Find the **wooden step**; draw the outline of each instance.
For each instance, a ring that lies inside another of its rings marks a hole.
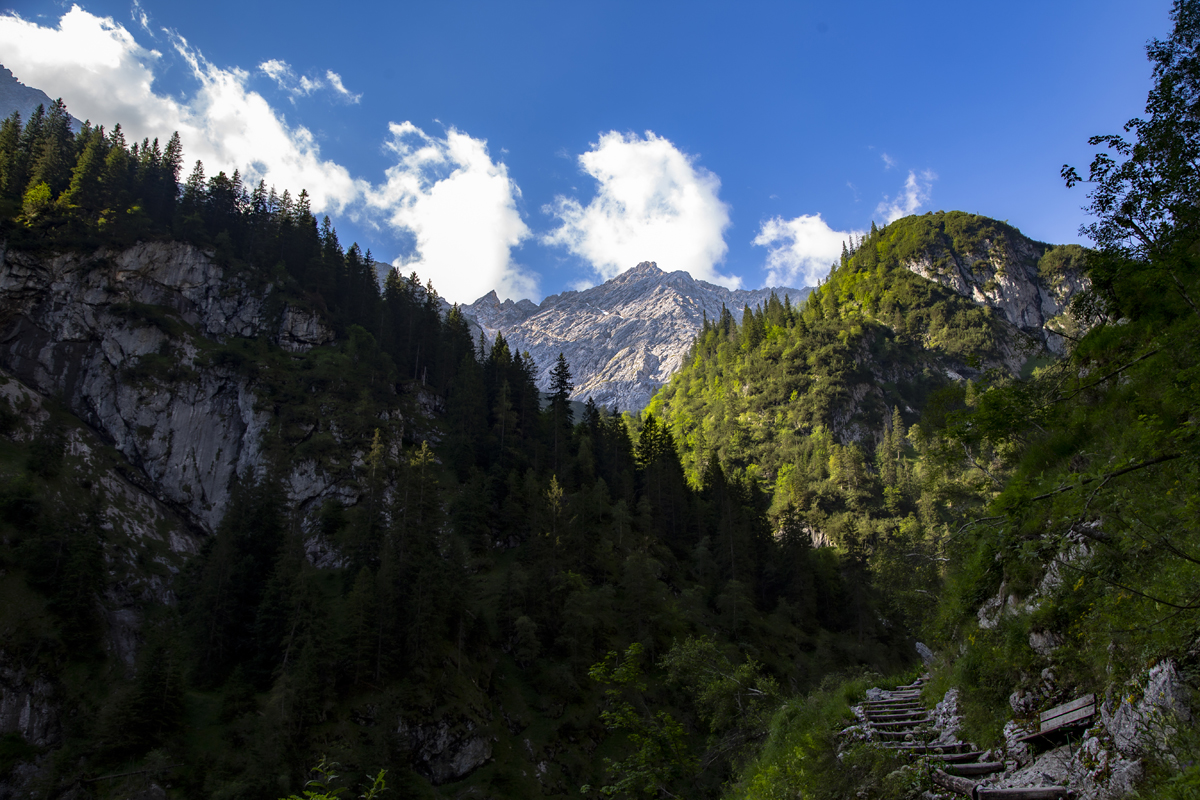
[[[976,762],[983,755],[983,751],[969,750],[971,751],[952,753],[930,753],[925,755],[932,760],[939,761],[949,764]]]
[[[934,731],[927,729],[925,731],[911,730],[887,731],[889,730],[873,730],[882,739],[893,741],[896,740],[902,740],[911,734],[914,743],[926,743],[932,740],[929,735]]]
[[[897,721],[882,721],[870,720],[869,724],[872,728],[877,729],[889,730],[902,728],[913,729],[924,726],[928,723],[932,722],[932,718],[924,717],[925,718]]]
[[[932,771],[931,777],[934,783],[943,788],[948,789],[958,794],[963,795],[969,798],[975,798],[976,786],[976,781],[967,778],[951,775],[941,770],[936,769]]]
[[[951,774],[963,776],[973,776],[986,775],[1001,772],[1006,768],[1004,762],[975,762],[973,763],[950,763],[945,766],[945,770]]]
[[[928,753],[932,755],[970,752],[970,745],[966,743],[935,745],[928,742],[924,743],[882,743],[881,746],[886,749],[894,749],[923,754]]]
[[[1054,787],[1024,787],[999,789],[1001,788],[976,788],[975,793],[976,800],[1060,800],[1071,797],[1073,794],[1068,787],[1056,786]]]
[[[874,722],[888,722],[901,721],[920,718],[928,718],[927,710],[921,709],[909,712],[891,713],[881,713],[867,712],[866,715],[868,719]]]

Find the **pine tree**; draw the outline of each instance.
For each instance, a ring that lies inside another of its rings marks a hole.
[[[550,418],[552,433],[555,471],[561,474],[566,445],[566,439],[573,424],[573,412],[570,405],[570,395],[573,388],[572,375],[564,355],[561,351],[551,372]]]

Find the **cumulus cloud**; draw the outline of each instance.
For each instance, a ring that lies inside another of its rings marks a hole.
[[[396,262],[433,280],[441,295],[468,303],[494,287],[512,297],[531,297],[537,288],[535,278],[511,262],[510,251],[531,235],[516,209],[520,191],[503,164],[491,161],[484,141],[453,129],[443,138],[429,137],[410,123],[392,126],[388,149],[398,158],[380,186],[351,175],[345,167],[323,156],[313,133],[303,125],[291,125],[263,96],[247,87],[252,74],[242,69],[216,67],[176,32],[163,31],[172,48],[167,54],[141,46],[123,25],[72,6],[55,27],[38,25],[14,14],[0,15],[0,48],[4,64],[26,83],[63,99],[76,117],[110,125],[119,121],[130,141],[181,133],[187,164],[202,159],[208,174],[239,169],[248,184],[262,179],[282,190],[308,189],[315,214],[344,212],[371,225],[381,219],[395,231],[415,240],[411,255]],[[284,61],[273,58],[256,69],[294,96],[325,89],[353,103],[359,99],[331,69],[321,78],[299,75]],[[184,61],[196,84],[195,92],[178,99],[153,91],[155,74],[173,54]],[[135,2],[134,19],[145,27],[150,22]]]
[[[547,244],[561,246],[588,261],[599,279],[607,280],[643,261],[655,261],[665,270],[685,269],[695,277],[736,288],[741,284],[740,278],[721,275],[715,269],[728,252],[723,233],[730,224],[728,206],[719,199],[720,180],[669,141],[647,130],[644,138],[610,131],[577,160],[582,170],[598,182],[597,194],[585,207],[577,199],[560,196],[543,210],[559,219],[560,225],[541,240]]]
[[[876,213],[889,223],[905,216],[911,215],[921,208],[931,198],[932,182],[938,177],[931,171],[927,170],[919,174],[914,171],[909,171],[903,190],[894,199],[886,197],[876,208]]]
[[[248,72],[238,69],[222,69],[210,63],[181,36],[168,32],[172,48],[184,59],[199,87],[190,99],[180,101],[153,91],[155,69],[165,59],[161,51],[141,47],[127,30],[110,18],[97,17],[74,5],[54,27],[44,27],[12,14],[0,16],[0,52],[4,52],[4,62],[23,82],[63,98],[73,116],[99,124],[120,122],[129,140],[169,136],[174,131],[181,133],[187,161],[202,159],[209,174],[239,169],[248,181],[262,180],[294,192],[307,187],[315,211],[339,211],[362,193],[364,184],[352,178],[346,168],[322,157],[314,135],[304,126],[291,126],[257,93],[247,89]]]
[[[392,138],[387,147],[397,157],[397,164],[386,171],[386,182],[367,191],[368,205],[385,213],[388,225],[415,238],[414,252],[393,262],[398,267],[431,276],[440,294],[454,301],[471,302],[494,288],[505,297],[529,297],[536,291],[536,279],[512,260],[511,251],[531,235],[516,206],[521,192],[508,174],[506,165],[491,160],[485,142],[450,127],[444,138],[431,136],[408,121],[389,125]]]
[[[881,153],[881,158],[884,163],[886,169],[890,169],[896,166],[896,162],[894,158],[890,157],[887,153]]]
[[[775,217],[762,223],[752,244],[768,248],[766,286],[815,286],[828,273],[830,266],[840,258],[843,244],[855,237],[861,238],[863,231],[835,231],[817,214],[800,216],[791,220]]]
[[[328,89],[337,97],[345,102],[358,104],[361,100],[362,93],[355,94],[346,88],[339,74],[327,69],[325,79],[315,78],[305,75],[297,75],[293,69],[287,62],[277,59],[271,59],[260,64],[258,70],[276,82],[280,89],[290,94],[294,102],[295,97],[310,95],[319,90]]]

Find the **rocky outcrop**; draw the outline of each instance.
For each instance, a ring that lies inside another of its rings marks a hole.
[[[414,764],[435,786],[461,779],[488,761],[492,756],[492,739],[471,720],[455,721],[443,718],[427,724],[411,724],[402,719],[398,722],[397,733],[402,742],[406,742],[411,750]]]
[[[247,378],[231,366],[200,365],[206,352],[229,337],[268,336],[288,352],[300,352],[332,341],[332,334],[315,313],[286,303],[272,304],[272,286],[252,287],[229,275],[204,252],[187,244],[146,242],[124,250],[42,257],[0,248],[0,365],[42,395],[60,398],[72,412],[111,441],[118,451],[145,475],[156,496],[188,514],[202,528],[212,532],[223,515],[233,476],[252,474],[259,466],[260,440],[270,416],[257,408],[257,398]]]
[[[528,299],[522,299],[514,303],[510,298],[500,302],[497,293],[493,290],[464,309],[478,324],[489,340],[494,340],[497,333],[503,333],[511,330],[539,311],[539,306]]]
[[[788,288],[735,291],[694,279],[684,271],[665,273],[652,262],[644,262],[599,286],[546,297],[538,306],[528,301],[500,303],[494,291],[463,310],[492,335],[491,331],[501,332],[514,351],[529,352],[538,367],[537,384],[544,392],[550,388],[550,372],[561,351],[572,369],[575,386],[571,399],[638,412],[681,365],[705,318],[718,319],[724,305],[740,320],[743,307],[763,305],[773,291],[797,305],[811,290]]]
[[[957,737],[962,721],[956,688],[951,688],[931,711],[920,699],[924,678],[894,690],[868,689],[865,701],[852,709],[858,723],[840,732],[842,746],[867,741],[894,752],[925,758],[935,785],[955,795],[925,793],[923,797],[1002,797],[1016,790],[1031,790],[1028,796],[1086,800],[1116,800],[1131,794],[1144,773],[1143,760],[1152,755],[1160,759],[1172,759],[1168,745],[1174,735],[1192,721],[1186,698],[1186,688],[1173,661],[1163,661],[1133,681],[1116,697],[1110,696],[1100,708],[1098,717],[1072,741],[1055,740],[1051,745],[1029,738],[1027,727],[1011,720],[1004,728],[1004,746],[982,752]]]
[[[1041,341],[1047,349],[1058,355],[1066,354],[1065,340],[1058,331],[1069,326],[1069,302],[1075,294],[1090,285],[1080,268],[1068,259],[1046,258],[1055,249],[1018,235],[1001,235],[960,252],[948,248],[907,262],[905,266],[914,273],[943,285],[978,304],[994,308],[1011,324]]]
[[[50,682],[30,674],[24,667],[0,666],[0,734],[19,734],[26,743],[40,748],[57,745],[61,740],[59,705],[54,686]],[[4,653],[0,650],[0,665],[5,663]]]

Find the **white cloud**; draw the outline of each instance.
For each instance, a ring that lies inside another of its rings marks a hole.
[[[545,244],[560,245],[589,262],[599,279],[609,279],[643,261],[656,261],[663,270],[686,270],[695,277],[735,288],[741,285],[740,278],[721,275],[715,269],[728,252],[723,234],[730,223],[728,206],[717,197],[721,180],[665,139],[647,131],[644,138],[610,131],[577,159],[582,169],[599,183],[595,198],[585,207],[577,199],[560,196],[544,210],[560,219],[560,226],[542,239]]]
[[[890,169],[896,166],[896,160],[891,157],[886,153],[881,153],[881,158],[885,165],[885,169]]]
[[[74,5],[54,27],[44,27],[14,15],[0,15],[0,52],[4,52],[4,62],[22,81],[63,99],[74,116],[107,126],[120,121],[129,141],[158,137],[164,140],[177,130],[183,140],[186,163],[202,159],[208,174],[239,169],[249,183],[262,179],[294,194],[304,187],[311,193],[313,211],[338,211],[361,195],[365,184],[352,178],[344,167],[322,157],[314,135],[304,126],[289,126],[261,95],[246,88],[248,73],[238,69],[222,69],[210,63],[181,37],[167,32],[174,48],[188,66],[199,87],[189,99],[179,100],[154,92],[155,69],[165,59],[160,51],[140,47],[128,30],[110,18],[97,17]]]
[[[151,28],[148,14],[142,7],[139,0],[132,0],[131,10],[131,14],[134,20],[153,38],[154,34]]]
[[[536,291],[536,279],[512,260],[511,251],[532,234],[516,209],[521,190],[508,175],[506,165],[491,161],[485,140],[474,138],[451,127],[444,138],[432,137],[408,121],[390,125],[392,139],[386,147],[397,156],[398,163],[386,171],[386,183],[367,192],[368,205],[385,213],[388,224],[415,237],[415,250],[409,257],[397,259],[394,265],[432,278],[439,293],[453,301],[470,302],[495,288],[502,297],[529,297]]]
[[[768,271],[766,286],[814,286],[828,274],[830,266],[840,259],[843,245],[853,236],[861,238],[862,231],[841,232],[833,229],[818,215],[803,215],[791,220],[775,217],[762,223],[752,244],[769,248],[766,263]]]
[[[306,75],[298,76],[288,62],[277,59],[270,59],[260,64],[258,69],[276,82],[280,89],[290,94],[294,102],[294,97],[310,95],[319,90],[328,89],[341,99],[350,103],[360,103],[362,93],[355,94],[346,88],[339,74],[330,70],[326,71],[325,79],[315,78]]]
[[[140,46],[128,30],[110,18],[97,17],[73,5],[55,27],[45,27],[12,14],[0,15],[0,50],[5,65],[24,82],[63,99],[75,117],[109,125],[120,121],[129,141],[180,134],[185,150],[185,174],[197,158],[203,160],[208,175],[240,169],[247,183],[262,180],[294,195],[307,188],[314,214],[345,212],[372,225],[378,218],[416,240],[415,252],[397,262],[420,271],[448,299],[470,302],[493,288],[513,297],[529,297],[537,290],[535,278],[511,262],[510,251],[531,235],[516,209],[520,191],[503,164],[490,161],[485,142],[451,128],[445,139],[430,138],[410,123],[391,126],[390,150],[399,158],[381,186],[352,176],[345,167],[323,156],[311,130],[291,124],[259,94],[248,88],[251,72],[212,65],[178,33],[164,31],[178,57],[186,63],[197,89],[179,100],[153,91],[155,75],[169,55]],[[297,75],[288,63],[272,58],[256,68],[294,96],[326,89],[353,103],[362,97],[349,91],[338,74],[328,69],[323,79]],[[135,2],[134,19],[144,25],[150,24]]]
[[[295,74],[288,63],[278,59],[271,59],[264,62],[259,65],[259,70],[274,80],[278,84],[280,88],[289,92],[295,83]]]
[[[361,93],[354,94],[344,86],[341,76],[333,71],[327,70],[326,75],[326,79],[330,88],[348,102],[356,104],[360,102],[362,97]]]
[[[932,182],[938,177],[931,171],[927,170],[919,174],[910,170],[905,185],[901,193],[893,199],[887,197],[876,207],[876,213],[884,218],[885,224],[914,213],[930,200],[932,187]]]

